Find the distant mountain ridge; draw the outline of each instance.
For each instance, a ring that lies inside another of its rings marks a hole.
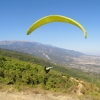
[[[100,57],[94,56],[92,56],[86,55],[80,52],[72,50],[69,50],[61,48],[55,47],[50,45],[46,45],[39,43],[35,42],[23,41],[0,41],[0,48],[12,50],[26,53],[31,54],[37,56],[41,58],[43,58],[50,61],[54,63],[59,63],[57,64],[63,65],[68,67],[79,68],[86,71],[92,71],[91,72],[93,71],[97,73],[100,72]],[[91,66],[91,70],[90,69]]]
[[[40,57],[43,58],[53,61],[56,60],[58,61],[61,60],[59,61],[67,59],[66,57],[78,57],[84,55],[83,53],[72,50],[69,50],[61,48],[55,47],[50,45],[46,45],[39,43],[35,42],[21,41],[1,41],[0,44],[0,48],[8,49],[16,51],[20,51],[26,53],[35,55]]]

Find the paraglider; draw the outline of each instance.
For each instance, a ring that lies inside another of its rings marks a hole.
[[[52,70],[53,66],[50,67],[44,67],[44,70],[47,74],[50,70],[51,68]]]
[[[44,69],[45,73],[44,82],[45,86],[47,81],[48,81],[48,76],[47,75],[51,68],[52,70],[53,66],[49,67],[46,67],[45,65]]]
[[[76,26],[82,30],[84,34],[84,37],[87,38],[87,33],[85,29],[81,24],[74,20],[70,18],[64,16],[58,15],[48,15],[50,16],[46,16],[42,18],[41,18],[31,25],[27,32],[27,36],[28,35],[41,26],[52,22],[62,22],[71,24]]]
[[[42,18],[41,18],[31,25],[27,32],[27,35],[31,34],[32,32],[41,26],[52,22],[62,22],[71,24],[78,27],[79,28],[83,31],[85,39],[86,37],[87,39],[87,33],[85,29],[81,24],[74,20],[65,16],[57,15],[48,15],[50,16],[46,16]],[[44,82],[45,86],[48,79],[47,75],[49,75],[47,73],[49,72],[51,68],[54,68],[52,67],[44,67],[44,69],[46,76],[44,78]]]

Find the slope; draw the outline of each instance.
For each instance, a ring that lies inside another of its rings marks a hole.
[[[38,88],[51,91],[60,92],[72,94],[83,95],[88,95],[96,97],[98,97],[100,92],[100,88],[94,84],[92,84],[85,81],[91,77],[89,76],[88,78],[88,74],[82,73],[80,75],[80,71],[78,74],[78,70],[76,73],[76,70],[68,69],[62,67],[57,65],[51,64],[53,63],[48,62],[45,60],[38,58],[37,57],[26,54],[2,49],[0,49],[0,89],[3,90],[4,88],[7,89],[7,87],[11,87],[11,86],[15,87],[18,90],[24,90],[27,88],[25,87]],[[44,66],[49,66],[52,65],[54,66],[54,70],[51,70],[50,73],[46,74],[44,71]],[[73,76],[77,77],[77,79],[75,78],[73,78]],[[82,80],[83,79],[85,80]]]

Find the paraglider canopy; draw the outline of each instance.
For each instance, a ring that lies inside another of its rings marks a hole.
[[[84,34],[84,37],[87,38],[87,33],[85,29],[81,24],[74,20],[70,18],[64,16],[58,15],[48,15],[50,16],[46,16],[42,18],[41,18],[31,25],[27,32],[27,36],[28,35],[36,29],[41,26],[45,24],[47,24],[53,22],[62,22],[71,24],[76,26],[82,30]]]

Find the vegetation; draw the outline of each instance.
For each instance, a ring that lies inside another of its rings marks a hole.
[[[19,89],[26,86],[31,87],[36,87],[47,90],[54,91],[61,91],[65,93],[78,93],[78,91],[82,94],[86,94],[94,96],[100,96],[100,90],[99,83],[100,85],[100,81],[98,78],[98,83],[93,81],[94,75],[92,78],[90,74],[89,74],[78,71],[74,69],[70,69],[66,68],[56,65],[53,64],[45,60],[38,58],[37,57],[26,54],[20,53],[17,52],[0,49],[0,86],[2,86],[2,84],[9,85],[9,86],[12,85],[18,88]],[[54,70],[50,70],[50,72],[49,73],[45,73],[44,68],[44,66],[50,66],[52,65],[54,66]],[[87,83],[89,82],[93,82],[94,83]],[[81,87],[79,87],[80,85],[81,83]],[[81,80],[84,79],[84,81]],[[87,80],[88,82],[86,82]],[[82,91],[79,91],[80,90]]]
[[[32,87],[40,85],[42,85],[40,86],[48,90],[54,90],[52,89],[56,90],[54,91],[61,90],[65,89],[65,86],[69,88],[73,82],[70,81],[68,76],[66,74],[66,80],[63,78],[62,78],[60,73],[53,70],[50,73],[46,74],[44,70],[44,67],[40,65],[36,64],[23,61],[22,61],[18,59],[11,58],[3,56],[0,56],[0,83],[3,83],[9,85],[13,84],[14,85],[25,85],[34,86]],[[71,84],[67,84],[68,81]]]

